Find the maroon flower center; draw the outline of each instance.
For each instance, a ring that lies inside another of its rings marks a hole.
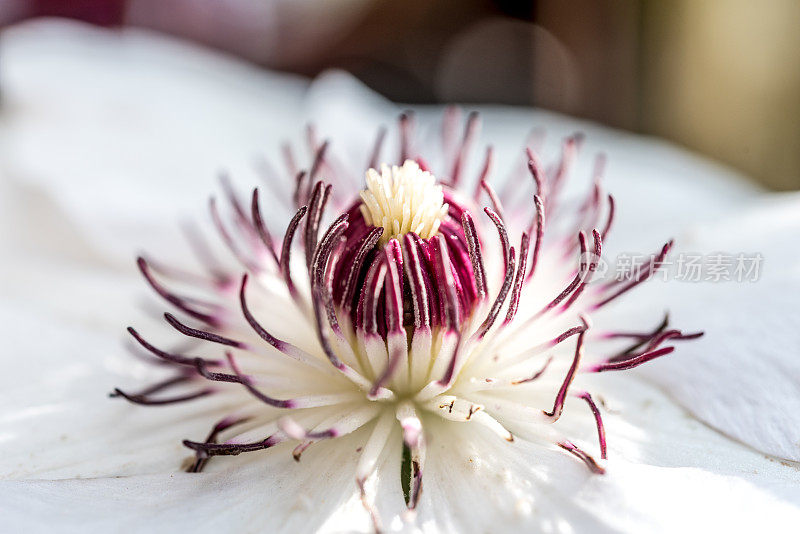
[[[456,327],[468,318],[479,298],[479,292],[474,273],[462,220],[465,209],[453,198],[452,192],[445,187],[444,195],[448,208],[435,235],[424,240],[412,231],[393,239],[383,246],[377,244],[384,228],[370,225],[363,216],[360,201],[353,204],[348,211],[349,226],[343,235],[341,253],[338,260],[331,270],[334,302],[351,319],[353,327],[383,336],[401,326],[407,328]]]

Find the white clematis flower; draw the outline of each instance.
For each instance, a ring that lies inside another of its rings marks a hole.
[[[538,112],[486,109],[483,114],[494,158],[479,151],[476,117],[455,129],[456,112],[445,111],[445,136],[414,135],[411,115],[370,154],[374,136],[398,111],[342,74],[328,74],[312,84],[254,71],[191,48],[134,32],[119,35],[62,24],[35,24],[10,30],[3,38],[3,254],[3,321],[8,348],[4,359],[0,500],[10,529],[355,531],[417,529],[427,532],[544,531],[549,532],[754,529],[785,526],[800,519],[798,418],[797,320],[790,298],[800,276],[797,254],[786,242],[800,224],[797,198],[760,195],[717,168],[660,145],[581,123],[588,139],[571,136],[577,122]],[[303,113],[317,125],[308,135],[309,161],[296,160],[297,187],[252,195],[252,205],[233,202],[230,222],[212,202],[212,217],[233,255],[244,264],[213,265],[201,279],[144,259],[138,263],[152,285],[185,315],[166,318],[179,332],[204,342],[187,346],[175,344],[174,330],[144,314],[135,319],[138,340],[181,372],[177,375],[121,353],[118,332],[142,286],[120,262],[135,243],[184,263],[171,230],[173,210],[190,208],[217,165],[231,163],[233,176],[247,175],[251,157],[304,123]],[[601,254],[651,247],[679,225],[684,250],[764,252],[764,279],[752,284],[638,284],[639,276],[618,302],[607,299],[626,286],[590,284]],[[702,328],[707,335],[642,368],[644,373],[578,373],[632,367],[663,354],[664,342],[691,336],[667,329],[631,336],[644,345],[607,359],[623,330],[653,328],[660,322],[668,300],[672,323]],[[540,123],[563,147],[543,145],[556,163],[552,168],[520,156],[526,129]],[[565,177],[591,176],[591,159],[575,157],[580,143],[583,153],[607,152],[610,168],[603,186],[614,192],[615,205],[593,183]],[[188,400],[145,409],[102,398],[114,384],[135,403]],[[564,201],[579,190],[590,188],[575,220]],[[168,390],[138,392],[143,383],[175,377]],[[298,230],[296,253],[282,234],[293,216]],[[418,127],[435,124],[439,109],[417,112]],[[360,172],[384,162],[397,164],[356,183]],[[222,419],[231,424],[218,435],[207,434]],[[183,299],[164,281],[177,277]],[[196,301],[202,283],[213,300]],[[96,120],[75,129],[91,109]],[[524,181],[502,182],[503,175],[524,176]],[[601,406],[583,391],[602,394]]]

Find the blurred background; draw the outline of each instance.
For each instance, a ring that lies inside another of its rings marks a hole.
[[[399,103],[495,103],[537,106],[637,132],[666,138],[745,172],[770,189],[800,189],[800,1],[796,0],[537,0],[0,0],[0,28],[31,17],[52,16],[69,17],[108,27],[144,27],[205,44],[266,67],[312,76],[331,67],[346,69],[376,91]]]

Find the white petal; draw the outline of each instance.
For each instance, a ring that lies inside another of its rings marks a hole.
[[[0,383],[4,399],[0,417],[0,438],[4,451],[0,474],[3,478],[63,478],[179,471],[182,460],[192,455],[181,444],[182,438],[202,438],[224,413],[224,408],[202,400],[189,404],[151,410],[107,397],[115,386],[136,390],[165,376],[164,372],[128,353],[124,347],[122,330],[113,333],[97,325],[84,325],[80,320],[70,321],[56,311],[29,308],[24,301],[5,301],[0,309],[0,319],[4,325],[4,340],[10,350],[4,350],[0,362],[4,370]]]
[[[643,291],[633,306],[657,302],[670,310],[672,323],[677,328],[706,331],[705,336],[699,340],[679,344],[675,353],[641,369],[643,373],[669,391],[671,396],[703,421],[737,439],[767,453],[796,461],[800,459],[800,360],[797,356],[800,345],[800,312],[796,301],[800,291],[800,251],[797,246],[797,237],[800,232],[800,196],[792,194],[761,200],[752,208],[709,227],[699,227],[678,240],[680,249],[671,255],[676,262],[681,252],[763,254],[759,279],[755,282],[743,281],[689,283],[676,281],[666,284],[653,281],[651,291]]]
[[[584,465],[559,449],[545,450],[518,440],[510,445],[489,432],[477,431],[463,423],[447,423],[449,439],[430,443],[423,498],[417,523],[427,532],[494,532],[501,524],[504,531],[527,532],[658,532],[739,531],[779,529],[800,519],[800,491],[796,485],[797,467],[784,465],[725,438],[687,416],[659,393],[629,377],[605,377],[607,390],[619,392],[605,399],[615,412],[603,411],[609,438],[609,458],[605,475],[591,475]],[[587,420],[575,442],[597,457],[591,420]],[[572,409],[586,409],[578,404]],[[568,436],[576,437],[571,428]]]
[[[107,31],[80,24],[50,20],[27,23],[7,30],[2,35],[4,108],[2,169],[9,177],[42,187],[100,245],[102,252],[128,258],[146,235],[148,248],[169,251],[180,239],[177,222],[200,213],[207,196],[215,191],[215,180],[220,169],[229,169],[238,181],[254,182],[254,161],[266,151],[275,158],[286,135],[300,134],[299,107],[307,82],[293,76],[268,73],[210,51],[140,30]]]
[[[300,470],[280,446],[251,461],[234,461],[230,471],[193,476],[176,473],[175,467],[186,454],[179,440],[214,423],[214,408],[148,410],[106,400],[105,393],[118,382],[137,383],[151,372],[122,353],[113,326],[132,286],[109,275],[71,272],[67,263],[25,272],[21,261],[3,269],[40,290],[29,299],[18,289],[3,288],[2,322],[9,351],[4,351],[2,438],[9,447],[1,467],[3,477],[57,478],[156,473],[160,475],[88,480],[1,482],[0,499],[12,513],[3,519],[14,528],[45,529],[57,510],[74,509],[72,515],[59,514],[62,529],[117,528],[175,530],[176,525],[201,530],[244,529],[276,523],[284,528],[370,529],[353,486],[357,435],[312,447],[303,457]],[[3,134],[10,159],[2,164],[29,191],[47,191],[94,243],[127,257],[133,245],[164,238],[164,249],[178,239],[168,231],[175,209],[194,210],[220,164],[240,164],[268,146],[274,148],[296,116],[305,82],[264,74],[176,43],[130,31],[119,37],[97,30],[31,25],[4,33],[2,74],[13,119]],[[590,477],[574,459],[556,450],[552,455],[519,443],[512,446],[480,427],[451,423],[452,440],[431,440],[418,526],[429,531],[496,529],[499,524],[557,530],[694,530],[698,526],[752,529],[797,523],[796,471],[724,439],[675,410],[653,416],[643,406],[672,407],[656,394],[638,410],[608,419],[611,460],[607,477]],[[785,458],[798,458],[798,392],[796,305],[798,266],[790,237],[798,234],[797,205],[764,207],[771,216],[751,214],[699,235],[687,248],[748,248],[765,253],[764,280],[750,286],[720,285],[671,289],[675,324],[707,329],[705,341],[683,345],[677,356],[651,365],[650,372],[705,421],[752,445]],[[670,148],[584,124],[593,147],[608,150],[612,164],[609,180],[623,206],[616,228],[634,226],[630,234],[618,233],[618,247],[662,231],[666,222],[707,221],[740,204],[752,191],[727,173]],[[559,137],[580,123],[538,112],[487,109],[488,136],[512,156],[531,121],[540,120]],[[325,92],[327,77],[313,87],[310,106],[328,131],[332,122],[358,124],[363,99]],[[377,481],[382,509],[391,515],[401,510],[397,456],[388,454]],[[375,117],[393,118],[394,111],[360,88],[376,104],[367,106],[371,134]],[[103,303],[102,313],[85,312],[85,302]],[[590,448],[592,425],[579,436]],[[74,124],[88,116],[86,130],[75,131]],[[42,247],[63,254],[57,242]],[[330,108],[347,122],[323,113]],[[131,428],[152,430],[131,435]],[[338,83],[353,84],[340,74]]]
[[[4,504],[3,528],[12,531],[52,532],[101,531],[160,532],[190,531],[195,532],[233,532],[257,530],[274,532],[369,531],[369,520],[365,513],[345,515],[353,505],[348,502],[355,490],[353,473],[358,455],[356,441],[344,436],[332,442],[321,442],[308,449],[298,464],[292,459],[291,446],[280,445],[237,468],[213,473],[190,474],[180,473],[80,480],[0,482],[0,498]]]
[[[782,465],[723,437],[688,418],[660,394],[632,380],[610,376],[606,387],[619,393],[605,399],[614,411],[606,414],[611,456],[605,476],[590,475],[583,465],[561,451],[498,439],[491,431],[464,423],[442,422],[433,426],[423,485],[423,496],[415,523],[404,524],[399,484],[399,440],[394,440],[379,469],[380,477],[373,486],[384,522],[391,530],[413,526],[424,532],[483,532],[500,527],[510,531],[599,532],[658,532],[776,528],[800,521],[800,494],[795,483],[796,467]],[[188,528],[201,531],[242,529],[254,525],[271,526],[277,531],[310,530],[320,527],[324,532],[369,531],[369,521],[355,494],[352,475],[358,456],[355,449],[366,439],[368,428],[348,437],[314,445],[298,465],[289,459],[289,447],[278,447],[223,471],[196,476],[180,474],[82,480],[1,482],[0,497],[6,505],[5,524],[18,529],[69,531],[77,529],[123,528],[158,532]],[[591,451],[591,425],[576,440]],[[50,517],[67,508],[70,515],[59,514],[59,524],[50,524]]]

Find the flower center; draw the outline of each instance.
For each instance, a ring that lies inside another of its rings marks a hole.
[[[427,239],[437,234],[442,220],[448,212],[448,206],[445,202],[442,188],[431,173],[422,170],[416,162],[407,159],[402,167],[382,165],[379,173],[373,169],[369,169],[366,174],[366,189],[360,192],[362,202],[360,209],[367,224],[377,227],[383,227],[384,231],[379,241],[381,245],[385,245],[393,238],[399,238],[408,233],[413,232],[423,239]]]
[[[341,234],[334,258],[327,267],[330,292],[339,317],[349,317],[349,328],[374,340],[405,337],[419,330],[430,333],[443,327],[447,331],[457,330],[471,315],[479,301],[485,298],[482,261],[477,251],[479,238],[470,216],[447,185],[437,184],[435,178],[413,161],[407,160],[401,167],[382,165],[380,174],[373,169],[367,172],[367,187],[347,211],[347,227]]]

